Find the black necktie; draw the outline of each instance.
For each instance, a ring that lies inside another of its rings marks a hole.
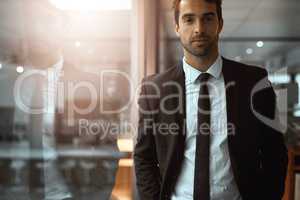
[[[44,96],[43,92],[45,85],[45,79],[40,75],[35,75],[34,78],[36,85],[36,87],[33,93],[31,104],[31,109],[39,113],[30,113],[30,118],[29,133],[28,137],[30,142],[31,150],[36,150],[42,157],[43,137],[42,133],[43,125],[43,116],[44,100]],[[44,198],[44,184],[43,180],[44,174],[43,168],[39,165],[43,164],[43,159],[41,156],[39,159],[35,159],[31,158],[29,165],[29,189],[33,199],[34,199],[33,195],[38,195],[39,197]],[[41,189],[38,191],[37,189]]]
[[[208,73],[202,73],[199,77],[200,84],[200,88],[198,102],[198,120],[197,129],[196,144],[195,163],[194,186],[194,200],[210,200],[209,175],[209,160],[210,152],[209,154],[210,140],[210,102],[207,82],[210,76]]]

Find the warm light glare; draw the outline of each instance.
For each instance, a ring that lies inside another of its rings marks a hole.
[[[107,10],[130,10],[132,5],[132,0],[49,0],[53,5],[62,10],[69,10],[88,11]]]
[[[133,140],[131,139],[118,139],[117,142],[118,147],[121,152],[133,152]]]
[[[18,66],[16,69],[17,72],[19,73],[23,73],[24,72],[24,68],[22,66]]]
[[[75,44],[76,47],[80,47],[81,45],[82,44],[78,41],[76,41]]]

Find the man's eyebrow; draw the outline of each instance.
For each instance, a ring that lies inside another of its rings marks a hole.
[[[216,16],[216,13],[212,12],[207,12],[209,13],[205,13],[202,15],[207,16]]]
[[[182,16],[182,18],[193,17],[195,16],[195,14],[189,13],[185,14]]]
[[[193,17],[197,15],[192,13],[191,13],[187,13],[183,15],[182,14],[182,18],[184,18]],[[216,16],[216,13],[214,12],[206,12],[208,13],[204,13],[203,16],[207,17],[212,16]]]

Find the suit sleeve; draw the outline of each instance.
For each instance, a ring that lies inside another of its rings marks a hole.
[[[149,105],[149,100],[147,97],[146,88],[147,87],[143,86],[141,92],[139,100],[139,110],[138,133],[137,140],[134,151],[134,156],[136,179],[137,187],[139,195],[141,200],[158,200],[160,192],[160,176],[156,154],[154,134],[154,122],[153,114]]]
[[[261,132],[262,136],[261,155],[262,182],[262,190],[264,197],[263,199],[281,200],[284,193],[286,173],[287,171],[288,156],[287,155],[287,149],[284,142],[284,138],[282,133],[280,130],[280,121],[278,117],[276,117],[277,106],[276,105],[276,96],[271,84],[267,79],[267,73],[264,73],[265,80],[264,84],[268,87],[261,92],[256,96],[257,107],[266,118],[271,119],[271,123],[267,123],[263,120],[261,120]]]

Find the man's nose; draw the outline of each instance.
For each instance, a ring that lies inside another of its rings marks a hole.
[[[194,25],[194,32],[197,33],[202,33],[204,30],[203,22],[199,19],[198,21],[197,19]]]

